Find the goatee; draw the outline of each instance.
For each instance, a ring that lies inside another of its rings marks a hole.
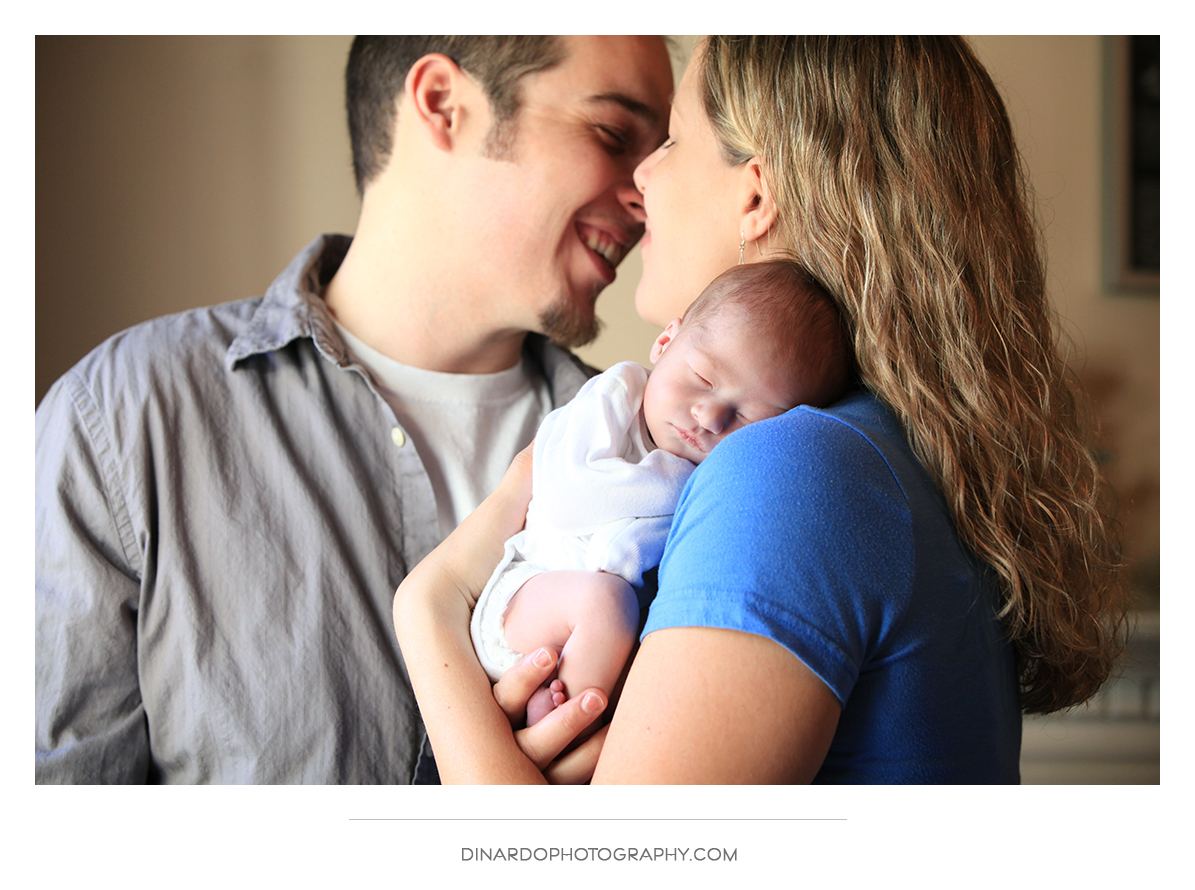
[[[563,301],[546,309],[540,316],[540,329],[545,336],[555,344],[567,349],[572,349],[586,345],[594,341],[601,330],[602,324],[591,309],[589,313],[580,312],[573,306]]]

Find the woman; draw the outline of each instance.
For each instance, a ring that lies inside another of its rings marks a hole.
[[[1021,712],[1046,713],[1084,701],[1101,686],[1118,654],[1125,607],[1094,460],[1080,438],[1075,392],[1055,348],[1030,202],[1007,115],[989,76],[959,38],[709,37],[698,49],[677,91],[668,141],[636,171],[647,222],[637,310],[661,326],[728,265],[784,254],[800,262],[837,299],[854,345],[860,390],[825,412],[800,408],[730,436],[695,473],[676,515],[647,626],[610,726],[563,759],[551,759],[607,703],[598,692],[580,694],[532,729],[511,732],[527,694],[553,669],[554,652],[533,653],[491,693],[468,644],[468,611],[507,535],[520,526],[527,496],[526,468],[517,462],[500,490],[404,583],[395,599],[396,629],[445,781],[536,781],[592,778],[596,782],[1017,782]]]

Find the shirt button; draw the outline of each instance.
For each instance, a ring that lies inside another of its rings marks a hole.
[[[393,442],[396,446],[401,447],[405,444],[405,437],[403,431],[398,427],[394,427],[391,432],[391,437]]]

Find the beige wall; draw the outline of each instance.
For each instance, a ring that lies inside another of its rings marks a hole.
[[[358,208],[341,105],[341,78],[349,37],[37,38],[36,399],[68,367],[107,335],[154,315],[260,293],[301,246],[322,231],[352,232]],[[1108,471],[1122,497],[1128,556],[1147,578],[1156,572],[1159,544],[1159,296],[1109,294],[1101,281],[1102,157],[1102,40],[1097,37],[976,37],[973,43],[1005,94],[1041,200],[1050,254],[1050,289],[1077,349],[1075,364],[1099,399],[1109,457]],[[644,360],[655,332],[635,316],[631,297],[640,267],[636,250],[598,306],[607,329],[582,355],[600,367],[625,358]]]
[[[358,211],[342,105],[342,71],[351,38],[104,37],[96,38],[38,38],[36,57],[36,323],[36,393],[38,400],[53,380],[103,338],[129,325],[157,315],[260,293],[303,245],[322,231],[353,232]]]

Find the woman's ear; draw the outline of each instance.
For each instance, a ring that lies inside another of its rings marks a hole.
[[[399,109],[399,115],[412,115],[420,130],[426,133],[438,149],[449,150],[461,126],[463,114],[462,103],[464,88],[464,75],[458,65],[445,55],[435,53],[422,56],[409,70],[405,81],[403,105]]]
[[[744,164],[742,169],[744,198],[742,207],[743,213],[740,229],[747,242],[755,242],[766,236],[776,223],[778,216],[778,209],[770,191],[760,158],[754,156]]]
[[[675,337],[681,325],[681,320],[679,317],[673,319],[655,341],[651,349],[649,357],[652,364],[656,364]]]

